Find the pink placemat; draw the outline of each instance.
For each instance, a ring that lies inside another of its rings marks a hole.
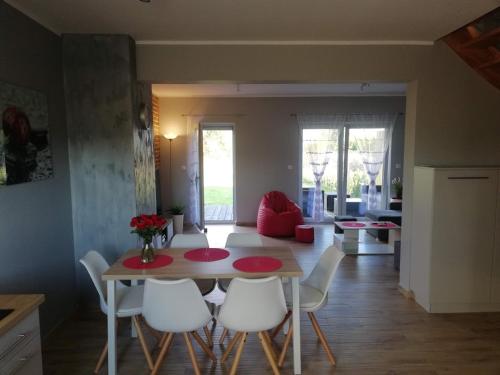
[[[233,262],[233,267],[238,270],[244,272],[270,272],[278,270],[282,267],[282,262],[278,259],[272,257],[264,256],[253,256],[249,257],[241,258]]]
[[[142,263],[140,256],[136,256],[128,258],[123,261],[123,265],[127,268],[134,269],[151,269],[163,267],[170,265],[173,261],[173,257],[166,255],[156,255],[152,263]]]
[[[363,223],[357,222],[341,222],[344,227],[348,227],[357,228],[364,227],[367,226]]]
[[[370,225],[381,228],[393,228],[397,226],[391,222],[375,222]]]
[[[230,254],[229,250],[218,248],[200,248],[194,249],[189,251],[184,254],[184,258],[191,261],[200,262],[211,262],[221,260],[227,258]]]

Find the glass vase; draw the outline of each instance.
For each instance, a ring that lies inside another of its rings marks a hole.
[[[144,241],[144,244],[141,251],[141,262],[144,263],[150,263],[154,261],[154,247],[152,241],[146,242],[148,241]]]

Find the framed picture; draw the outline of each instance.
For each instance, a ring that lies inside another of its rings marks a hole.
[[[0,129],[0,186],[43,180],[53,176],[53,166],[49,138],[47,101],[45,95],[37,91],[21,87],[0,81],[0,113],[2,121],[2,129]]]

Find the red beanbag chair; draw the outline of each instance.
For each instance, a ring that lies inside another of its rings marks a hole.
[[[290,237],[295,235],[295,226],[304,223],[301,210],[298,205],[288,199],[284,193],[277,191],[273,191],[264,195],[260,203],[257,220],[257,230],[259,234],[274,237]]]

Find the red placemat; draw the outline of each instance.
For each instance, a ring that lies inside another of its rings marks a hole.
[[[344,227],[348,227],[357,228],[364,227],[367,226],[363,223],[357,222],[341,222]]]
[[[376,223],[372,223],[372,226],[383,228],[393,228],[397,226],[391,222],[374,222]]]
[[[141,256],[136,256],[128,258],[123,261],[123,265],[127,268],[134,269],[151,269],[158,268],[170,265],[173,261],[173,257],[166,255],[156,255],[152,263],[141,263]]]
[[[252,256],[250,257],[241,258],[233,262],[233,267],[238,270],[244,272],[271,272],[280,269],[282,266],[282,262],[278,259],[272,257],[264,256]]]
[[[200,262],[209,262],[221,260],[227,258],[230,254],[229,250],[218,248],[200,248],[194,249],[189,251],[184,254],[184,258],[191,261]]]

